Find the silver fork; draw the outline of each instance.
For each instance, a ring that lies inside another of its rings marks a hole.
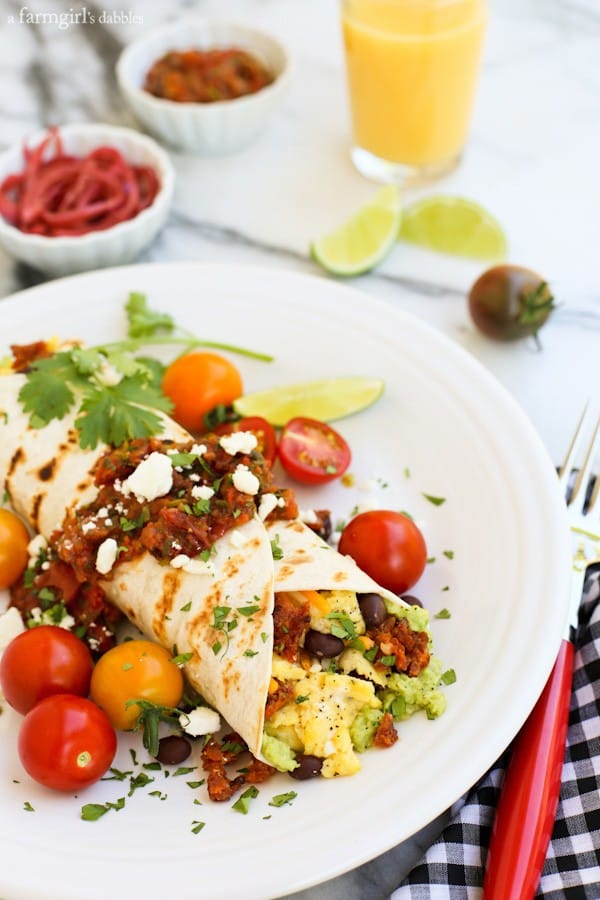
[[[559,471],[559,480],[565,493],[573,544],[573,562],[567,627],[555,665],[542,694],[514,743],[494,822],[484,881],[483,900],[529,900],[535,895],[552,833],[558,800],[565,750],[574,661],[574,637],[586,571],[592,563],[600,561],[600,476],[593,485],[592,469],[600,446],[600,418],[595,423],[587,406],[582,415],[563,464]],[[571,483],[576,462],[587,438],[589,442],[572,488]]]

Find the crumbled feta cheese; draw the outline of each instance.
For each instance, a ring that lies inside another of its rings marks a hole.
[[[93,530],[97,527],[95,520],[89,520],[82,523],[81,528],[82,534],[86,534]]]
[[[207,446],[204,444],[200,444],[194,443],[190,451],[200,457],[204,455],[207,451]]]
[[[216,711],[206,707],[198,707],[187,714],[182,714],[179,718],[179,722],[185,733],[191,736],[196,737],[214,733],[220,729],[221,723],[220,716]]]
[[[209,499],[213,496],[215,492],[213,488],[207,485],[195,485],[191,491],[192,496],[196,499]]]
[[[112,527],[113,525],[113,520],[110,518],[106,518],[105,523],[106,526],[108,527]]]
[[[197,473],[192,473],[189,475],[189,479],[194,482],[198,482],[201,480],[201,476]]]
[[[182,546],[178,541],[174,540],[171,545],[172,549],[177,550],[181,550],[182,548]]]
[[[101,574],[106,574],[110,572],[117,558],[118,548],[117,541],[113,538],[107,538],[98,547],[95,566],[97,571]]]
[[[122,379],[122,374],[111,364],[107,362],[103,362],[98,370],[94,374],[95,380],[102,385],[108,387],[117,385]]]
[[[250,495],[255,495],[259,492],[260,484],[259,479],[249,470],[248,466],[242,464],[238,464],[232,476],[232,481],[235,488],[242,493]]]
[[[125,494],[133,493],[140,502],[149,501],[167,494],[172,487],[173,479],[173,468],[170,458],[165,454],[155,451],[140,463],[131,475],[123,482],[122,489]]]
[[[265,520],[272,511],[280,505],[279,500],[283,498],[278,498],[274,493],[266,493],[262,495],[258,509],[258,515],[261,520]]]
[[[41,569],[47,571],[50,567],[50,562],[47,560],[43,562],[40,567]]]
[[[105,507],[101,507],[97,512],[96,514],[98,518],[102,518],[103,519],[108,517],[108,509]]]
[[[42,610],[37,606],[30,611],[30,618],[36,625],[52,625],[69,630],[75,625],[75,619],[65,611],[65,613],[61,620],[57,622],[53,615],[48,610]]]
[[[313,509],[309,509],[307,510],[299,510],[298,518],[305,524],[318,524],[318,517]]]
[[[247,431],[238,431],[221,437],[219,441],[220,446],[229,454],[233,456],[238,453],[249,454],[257,447],[258,441],[254,433]]]
[[[191,558],[185,554],[177,554],[170,562],[171,567],[182,570],[190,574],[206,574],[215,575],[215,570],[213,565],[210,561],[205,561],[199,558]]]
[[[35,562],[42,551],[46,549],[47,545],[46,539],[40,534],[38,534],[28,543],[27,550],[29,557],[30,564]]]

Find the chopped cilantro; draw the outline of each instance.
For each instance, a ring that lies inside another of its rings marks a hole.
[[[443,550],[443,555],[449,559],[453,559],[454,557],[454,551],[450,550]]]
[[[451,614],[448,609],[444,608],[438,612],[434,614],[434,618],[437,619],[449,619],[451,618]]]
[[[250,801],[258,796],[259,792],[257,788],[252,784],[245,792],[241,794],[237,801],[232,805],[232,809],[245,815],[249,812]]]
[[[238,607],[237,612],[246,617],[250,617],[256,612],[260,610],[260,605],[249,605],[244,607]]]
[[[184,665],[190,661],[193,656],[193,652],[184,653],[178,654],[171,658],[170,662],[178,666]]]
[[[23,807],[25,811],[35,811],[35,809],[31,804],[29,801],[25,801],[24,806],[25,807]]]
[[[186,612],[190,611],[191,607],[191,601],[188,601],[185,605],[180,608],[180,611],[185,612]]]
[[[243,654],[245,657],[249,657],[251,658],[257,655],[258,655],[258,651],[255,651],[250,649],[246,649]]]
[[[327,613],[326,618],[332,622],[331,627],[331,634],[344,640],[353,639],[357,636],[354,624],[352,620],[345,612],[333,612]]]
[[[155,780],[153,777],[149,776],[144,772],[139,772],[138,774],[130,778],[130,789],[127,796],[131,797],[133,795],[134,791],[151,783]]]
[[[127,771],[122,771],[112,767],[108,770],[111,774],[110,776],[106,775],[99,780],[104,781],[109,781],[114,780],[119,781],[123,781],[133,774],[133,770]]]
[[[193,821],[192,824],[193,827],[191,829],[192,833],[197,834],[205,827],[205,822],[199,821]]]
[[[205,783],[205,779],[200,779],[202,780],[190,781],[186,782],[186,785],[192,789],[196,789],[203,785]]]
[[[299,695],[295,698],[295,702],[296,704],[300,704],[309,700],[309,695]]]
[[[279,545],[279,534],[274,539],[270,541],[272,556],[274,560],[278,560],[282,559],[284,554],[282,549]]]
[[[456,674],[454,669],[448,669],[441,675],[440,680],[444,685],[449,685],[455,683],[457,679]]]
[[[446,498],[432,495],[423,492],[422,496],[431,503],[436,506],[439,506],[446,502]]]
[[[189,774],[195,771],[195,767],[191,766],[193,767],[180,767],[173,773],[174,777],[177,776]]]
[[[297,796],[297,792],[293,791],[288,792],[273,796],[271,800],[268,805],[274,807],[281,807],[292,802]]]

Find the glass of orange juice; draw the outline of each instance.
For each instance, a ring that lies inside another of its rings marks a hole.
[[[352,160],[361,173],[378,181],[410,183],[429,180],[451,171],[459,162],[466,140],[478,73],[487,17],[486,0],[341,0],[343,32],[353,133]]]

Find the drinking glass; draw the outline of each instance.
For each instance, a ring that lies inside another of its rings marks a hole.
[[[340,0],[353,137],[352,160],[361,173],[377,181],[409,183],[426,181],[450,172],[459,163],[466,141],[478,74],[487,17],[486,0]]]

